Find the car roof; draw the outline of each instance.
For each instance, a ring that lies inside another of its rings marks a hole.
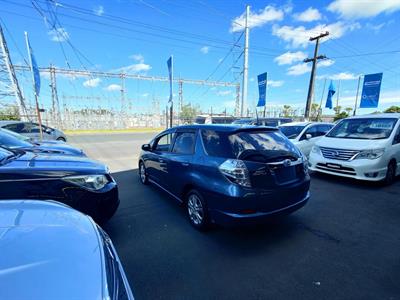
[[[400,113],[380,113],[378,114],[371,114],[361,115],[353,116],[346,119],[353,119],[370,118],[395,118],[400,119]]]
[[[253,131],[263,129],[273,130],[277,130],[275,127],[259,126],[244,125],[236,124],[195,124],[191,125],[185,125],[177,126],[170,129],[183,130],[192,130],[196,129],[211,130],[225,132],[246,131]]]
[[[0,200],[0,246],[1,252],[0,267],[1,281],[0,286],[8,288],[0,288],[0,299],[57,299],[61,297],[68,299],[97,299],[100,295],[104,295],[104,270],[103,249],[96,226],[89,217],[63,204],[53,201],[27,200]]]
[[[26,123],[24,121],[10,120],[4,120],[0,121],[0,127],[10,124],[22,123]]]
[[[292,122],[290,123],[286,123],[279,126],[279,127],[294,126],[304,126],[316,124],[325,125],[334,125],[333,123],[325,122]]]

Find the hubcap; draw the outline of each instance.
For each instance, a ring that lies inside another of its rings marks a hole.
[[[204,213],[202,204],[200,199],[197,195],[193,194],[192,193],[189,197],[188,202],[188,210],[189,216],[192,222],[196,225],[198,225],[202,223],[204,217]]]
[[[145,169],[143,165],[144,164],[140,164],[140,177],[142,182],[145,182],[146,180],[146,176]]]

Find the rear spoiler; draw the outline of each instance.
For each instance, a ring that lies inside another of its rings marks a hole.
[[[238,128],[231,132],[232,134],[242,132],[258,132],[262,131],[267,132],[272,132],[279,131],[279,128],[270,126],[247,126],[249,127],[244,127]]]

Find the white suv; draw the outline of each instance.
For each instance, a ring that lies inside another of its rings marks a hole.
[[[298,147],[305,156],[308,157],[312,148],[316,142],[324,136],[328,132],[335,126],[331,123],[309,122],[291,122],[293,123],[288,123],[278,126],[282,133],[286,135],[294,145]]]
[[[341,121],[325,136],[318,141],[312,149],[309,159],[309,164],[310,170],[314,171],[363,180],[374,181],[384,181],[388,184],[392,183],[396,176],[400,174],[400,113],[388,113],[386,114],[381,114],[358,116],[345,119]]]

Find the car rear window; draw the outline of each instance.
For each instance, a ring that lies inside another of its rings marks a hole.
[[[287,138],[279,131],[268,131],[264,130],[250,131],[240,131],[234,133],[210,130],[202,130],[201,134],[205,149],[208,155],[213,156],[231,158],[238,158],[245,150],[253,150],[265,153],[276,150],[276,151],[280,151],[294,153],[298,155],[298,151],[293,144],[289,142]]]

